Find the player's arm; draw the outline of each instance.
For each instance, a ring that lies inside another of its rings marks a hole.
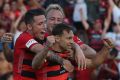
[[[101,51],[96,54],[96,57],[95,57],[91,59],[86,59],[86,63],[88,68],[90,67],[95,68],[93,67],[97,67],[104,62],[107,57],[108,53],[109,53],[109,49],[108,48],[104,46]]]
[[[5,57],[8,62],[13,62],[13,50],[8,47],[8,43],[4,42],[6,43],[3,43],[3,50]]]
[[[95,57],[96,55],[96,51],[92,48],[86,44],[82,44],[81,46],[80,44],[80,47],[82,50],[86,58],[91,59]]]
[[[78,44],[76,43],[74,43],[73,46],[74,53],[72,54],[76,55],[74,57],[76,58],[74,58],[76,62],[78,65],[78,69],[85,69],[86,67],[86,62],[84,54],[82,50]]]
[[[96,56],[96,51],[89,46],[85,44],[76,36],[73,37],[75,38],[73,38],[75,43],[77,43],[79,45],[83,52],[85,56],[85,57],[90,59]]]
[[[100,50],[102,51],[100,51],[95,55],[97,56],[92,59],[86,59],[87,65],[87,67],[97,67],[104,62],[107,57],[109,53],[111,48],[113,48],[113,45],[111,41],[107,39],[105,39],[104,42],[104,47]]]
[[[38,54],[33,58],[32,64],[32,67],[35,69],[39,69],[42,65],[47,57],[49,49],[53,44],[55,41],[55,40],[53,36],[49,36],[48,38],[47,36],[47,41],[45,46],[44,47],[40,44],[37,44],[32,47],[31,50],[32,51],[36,53]]]
[[[74,67],[69,60],[63,58],[59,56],[55,53],[53,51],[49,51],[47,58],[48,61],[51,60],[49,61],[56,62],[62,66],[67,70],[65,71],[72,72],[74,69]]]
[[[9,45],[8,47],[9,43],[12,43],[13,38],[13,34],[11,33],[6,33],[2,36],[1,41],[3,45],[3,49],[4,55],[7,61],[9,62],[13,62],[13,51],[10,47],[9,49]]]

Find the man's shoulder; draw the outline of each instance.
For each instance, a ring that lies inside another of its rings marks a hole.
[[[21,34],[20,35],[16,41],[15,45],[21,47],[19,46],[23,47],[27,47],[28,48],[32,46],[33,44],[38,43],[31,34],[27,32],[24,32]]]
[[[24,32],[20,34],[16,41],[16,43],[24,43],[30,40],[31,39],[33,39],[33,36],[27,32]]]

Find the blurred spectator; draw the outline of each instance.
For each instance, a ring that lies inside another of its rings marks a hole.
[[[107,11],[109,6],[107,0],[99,0],[99,17],[103,20],[104,20],[106,15],[107,15]]]
[[[88,13],[88,20],[92,22],[99,18],[99,0],[86,0],[87,7]]]
[[[117,23],[117,25],[120,21],[120,0],[114,0],[116,1],[111,0],[107,0],[109,1],[109,5],[112,7],[113,19],[114,23]]]
[[[2,12],[3,8],[4,0],[0,0],[0,15]]]
[[[84,14],[82,15],[86,21],[88,19],[87,12],[87,6],[84,0],[77,0],[74,7],[73,18],[75,28],[76,26],[77,32],[79,32],[81,28],[82,31],[84,28],[81,22],[81,19],[80,10],[82,10]]]
[[[4,50],[3,49],[2,43],[1,40],[4,33],[6,32],[4,28],[0,28],[0,51]]]
[[[100,19],[95,20],[95,22],[94,22],[92,27],[90,27],[90,26],[86,20],[85,20],[83,16],[82,18],[83,13],[84,14],[82,10],[81,11],[82,25],[83,24],[85,29],[87,32],[88,37],[89,41],[89,45],[94,49],[97,51],[100,51],[103,45],[103,40],[102,42],[103,36],[104,33],[105,35],[103,28],[102,30],[102,26],[108,26],[110,22],[111,16],[111,9],[108,10],[108,15],[106,16],[105,21],[103,21]]]
[[[73,18],[72,20],[74,6],[75,1],[73,0],[66,0],[67,2],[66,6],[65,6],[64,10],[66,17],[67,18],[69,23],[72,24],[73,24]]]
[[[120,75],[120,23],[119,25],[120,21],[119,23],[114,23],[111,25],[110,25],[111,17],[110,15],[112,14],[112,9],[110,13],[109,11],[109,15],[110,19],[109,23],[105,23],[104,34],[104,36],[102,37],[109,38],[114,42],[115,46],[115,47],[118,51],[118,54],[116,58],[118,62],[117,61],[119,72]],[[113,31],[114,32],[107,32],[107,31],[110,26],[113,26],[112,27]]]
[[[5,74],[12,71],[12,64],[7,62],[3,54],[3,52],[0,52],[0,65],[1,63],[0,70],[0,76],[4,75]]]
[[[10,5],[9,4],[5,4],[3,7],[3,12],[0,16],[0,26],[3,27],[4,27],[7,32],[10,32],[11,28],[12,22],[15,18],[15,17],[12,11],[11,10]]]
[[[118,53],[117,49],[113,48],[115,49],[112,49],[112,50],[108,56],[108,60],[104,61],[106,62],[100,66],[100,71],[98,77],[98,79],[96,80],[119,80],[119,76],[117,63],[115,59],[115,57],[116,57]]]
[[[30,1],[26,1],[28,2],[28,7],[29,5],[30,9],[41,8],[43,7],[36,1],[38,0],[28,0]]]
[[[112,39],[114,43],[116,48],[118,51],[118,56],[115,58],[118,60],[118,64],[119,72],[120,74],[120,25],[119,25],[115,23],[114,23],[113,27],[111,28],[113,28],[113,32],[110,32],[106,33],[105,37],[106,39],[106,37],[111,39],[111,41]]]
[[[3,37],[4,34],[6,34],[6,32],[4,28],[0,28],[0,51],[3,52],[4,55],[4,45],[4,41],[6,41]],[[12,49],[13,47],[13,43],[9,43],[7,44],[8,48]],[[6,52],[7,50],[9,54],[10,53],[8,49],[5,50]],[[8,56],[9,60],[11,57],[12,56]],[[6,57],[5,56],[5,58],[6,58]]]
[[[85,28],[83,26],[81,17],[80,10],[81,10],[85,13],[82,15],[86,21],[88,20],[88,16],[86,15],[88,15],[87,10],[87,6],[84,0],[77,0],[74,7],[73,17],[73,21],[74,25],[75,26],[77,31],[76,34],[83,42],[88,43],[88,39],[85,31],[84,32]]]
[[[11,48],[8,46],[12,43],[13,45],[12,40],[13,42],[13,34],[11,33],[5,33],[2,37],[3,40],[1,40],[3,47],[3,52],[5,57],[8,62],[13,63],[13,52]]]
[[[15,20],[18,16],[19,18],[20,12],[20,10],[19,10],[17,1],[12,1],[11,4],[11,10],[14,14],[15,16]]]
[[[45,2],[43,6],[45,9],[51,4],[57,4],[60,5],[64,10],[64,8],[66,5],[67,4],[66,0],[45,0]]]
[[[101,38],[102,32],[102,21],[99,19],[98,19],[94,22],[93,27],[90,27],[90,26],[86,20],[87,19],[83,19],[85,18],[81,16],[85,13],[81,10],[80,9],[81,18],[83,26],[85,29],[87,33],[89,42],[88,44],[94,49],[97,51],[100,51],[103,46],[102,37]]]

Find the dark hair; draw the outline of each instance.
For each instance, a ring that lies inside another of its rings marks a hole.
[[[32,9],[26,12],[28,13],[25,14],[24,21],[25,19],[25,24],[30,24],[33,20],[34,22],[34,16],[45,15],[45,13],[43,9],[37,8],[39,9]]]
[[[115,48],[113,48],[110,53],[111,56],[117,57],[118,53],[118,50]]]
[[[68,26],[70,25],[63,23],[59,23],[61,24],[56,24],[53,29],[52,32],[53,35],[62,35],[64,30],[68,32],[68,33],[72,30],[71,26]]]

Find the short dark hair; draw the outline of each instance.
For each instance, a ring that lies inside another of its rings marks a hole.
[[[34,16],[45,15],[45,11],[43,9],[37,8],[39,9],[32,9],[26,12],[24,19],[25,20],[25,24],[29,24],[34,21]]]
[[[62,35],[64,30],[68,32],[69,33],[72,29],[70,25],[63,23],[59,23],[61,24],[56,24],[53,29],[52,32],[53,35]]]
[[[117,57],[118,53],[118,50],[115,48],[113,48],[110,53],[111,56]]]

